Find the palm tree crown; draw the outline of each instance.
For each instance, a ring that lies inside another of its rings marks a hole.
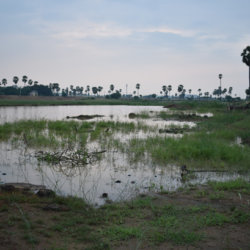
[[[20,79],[16,76],[13,77],[13,81],[16,85],[17,84],[19,80]]]

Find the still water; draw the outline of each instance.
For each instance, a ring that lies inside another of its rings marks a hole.
[[[30,148],[20,143],[17,147],[13,147],[10,140],[0,143],[0,183],[15,182],[28,182],[32,184],[44,185],[63,195],[72,195],[84,198],[91,203],[100,205],[105,203],[105,199],[101,197],[103,193],[107,193],[110,200],[117,201],[127,199],[137,194],[161,189],[172,191],[186,184],[180,174],[180,162],[175,165],[167,164],[163,166],[155,163],[146,155],[138,162],[133,162],[126,152],[122,152],[115,150],[105,152],[100,160],[94,163],[82,166],[54,165],[44,162],[40,162],[33,156],[36,151],[45,149]],[[132,112],[137,113],[151,111],[151,118],[139,120],[145,124],[159,128],[174,125],[194,127],[197,125],[193,122],[168,121],[155,118],[155,113],[162,111],[169,112],[161,107],[153,106],[56,106],[48,107],[8,107],[0,108],[0,121],[1,123],[32,119],[61,120],[66,118],[66,116],[89,115],[102,115],[105,117],[92,119],[92,121],[108,120],[138,122],[139,119],[129,119],[128,114]],[[189,182],[202,184],[210,180],[227,180],[233,178],[237,178],[238,174],[222,173],[195,173]],[[140,131],[135,134],[120,134],[117,132],[113,134],[113,139],[119,140],[123,143],[133,138],[138,137],[142,138],[154,135],[154,132],[146,133]],[[88,145],[88,149],[93,151],[98,147],[98,143],[94,141],[89,141]],[[178,140],[179,135],[170,135],[164,134],[160,136],[173,136]]]

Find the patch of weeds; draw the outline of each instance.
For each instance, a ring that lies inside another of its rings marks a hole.
[[[235,209],[232,213],[231,211],[231,215],[230,218],[232,223],[241,223],[246,222],[250,220],[250,214],[248,213],[246,213],[242,211]]]
[[[35,221],[36,224],[43,225],[44,223],[43,219],[39,219]]]
[[[219,191],[218,190],[214,193],[210,194],[209,198],[212,200],[221,199],[225,199],[226,197],[223,190]]]
[[[197,218],[200,223],[205,226],[222,226],[224,223],[229,222],[230,222],[230,219],[224,215],[216,212],[210,212],[204,216],[199,217],[199,215]]]
[[[166,240],[170,240],[177,244],[183,245],[190,244],[191,244],[202,239],[203,235],[192,232],[189,231],[191,230],[182,229],[181,231],[177,231],[167,230],[165,234],[165,238]]]
[[[111,227],[102,231],[102,230],[100,231],[103,236],[107,236],[111,238],[113,240],[127,240],[134,237],[136,238],[140,238],[141,234],[141,229],[138,227],[122,227],[114,226],[112,227]]]
[[[202,198],[210,194],[209,193],[207,190],[201,190],[197,191],[197,192],[195,196],[197,198]]]
[[[30,244],[34,245],[39,243],[38,239],[34,237],[30,234],[27,232],[26,232],[23,238],[29,242]]]
[[[10,208],[6,205],[4,205],[0,208],[0,212],[7,212],[9,209]]]
[[[225,181],[226,182],[218,181],[209,181],[208,184],[215,190],[232,190],[245,189],[246,191],[250,191],[250,183],[240,178],[239,178],[235,180]]]

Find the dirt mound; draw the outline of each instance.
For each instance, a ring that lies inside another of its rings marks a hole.
[[[187,105],[170,104],[163,107],[164,108],[168,108],[183,109],[191,109],[191,106]]]

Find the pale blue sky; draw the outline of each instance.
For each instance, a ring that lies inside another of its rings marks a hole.
[[[172,94],[176,93],[177,87],[181,83],[187,90],[192,89],[194,95],[200,87],[203,93],[207,91],[211,93],[219,84],[218,74],[223,73],[222,88],[233,86],[233,93],[245,97],[244,91],[248,86],[248,68],[242,63],[240,54],[245,47],[250,44],[250,0],[211,0],[207,1],[195,0],[180,0],[130,1],[94,0],[90,1],[78,0],[0,0],[0,30],[1,34],[0,45],[0,79],[7,78],[8,85],[12,85],[12,79],[16,74],[20,79],[24,74],[42,84],[59,83],[61,87],[73,86],[102,86],[107,94],[110,84],[114,84],[115,88],[124,90],[127,83],[129,93],[134,91],[136,83],[141,83],[141,94],[159,94],[163,85],[172,85]]]

